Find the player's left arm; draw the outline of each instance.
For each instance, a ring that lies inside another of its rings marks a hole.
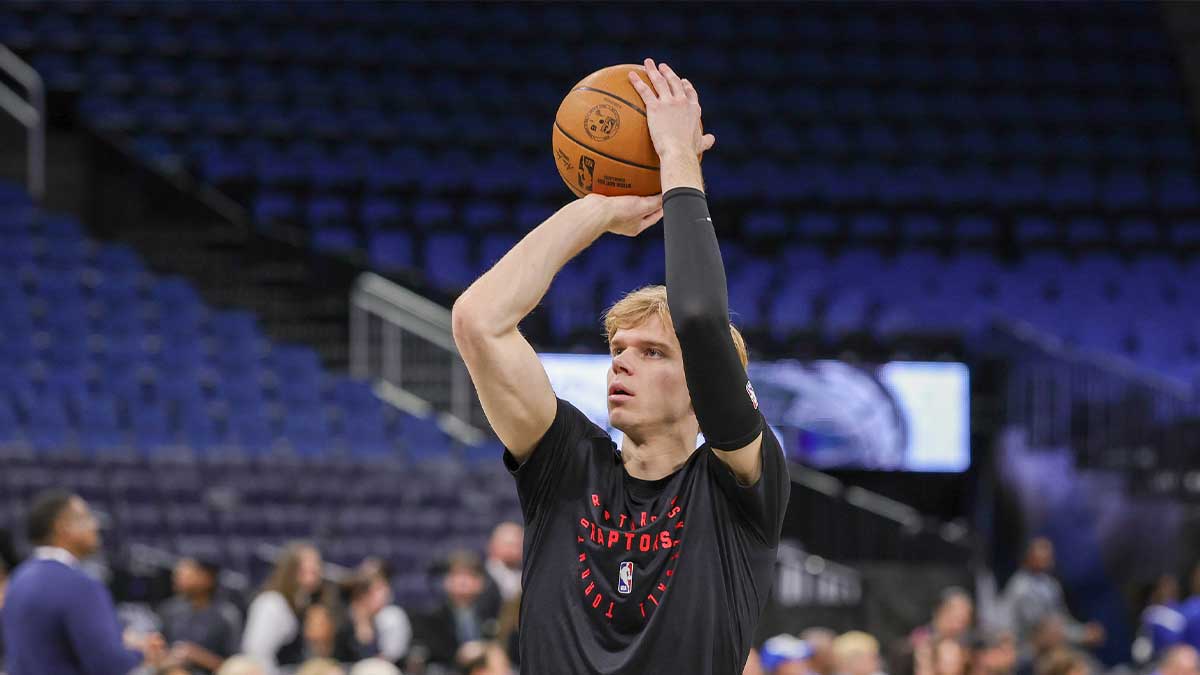
[[[764,423],[750,390],[748,378],[735,348],[730,329],[726,277],[703,186],[698,154],[711,147],[715,139],[701,133],[699,97],[690,82],[681,79],[666,65],[657,66],[648,58],[644,66],[654,90],[631,73],[631,81],[645,102],[651,135],[660,158],[660,175],[663,191],[667,294],[673,325],[681,346],[686,380],[699,425],[715,455],[729,466],[741,485],[755,485],[762,473],[761,445]]]

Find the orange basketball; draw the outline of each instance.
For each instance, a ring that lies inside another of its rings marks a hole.
[[[577,196],[595,193],[606,195],[652,195],[661,191],[658,159],[649,134],[644,103],[628,79],[628,72],[635,71],[649,85],[649,81],[640,65],[616,65],[596,71],[576,84],[563,100],[558,110],[552,133],[554,159],[561,177]]]

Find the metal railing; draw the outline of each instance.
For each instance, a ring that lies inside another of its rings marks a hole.
[[[861,574],[855,569],[806,552],[799,543],[793,540],[780,541],[777,554],[777,575],[774,591],[777,601],[785,607],[824,606],[855,606],[861,603],[863,588]]]
[[[27,159],[26,178],[28,190],[34,200],[40,202],[45,194],[45,129],[46,123],[45,90],[42,78],[32,67],[4,45],[0,44],[0,71],[26,89],[24,98],[0,79],[0,108],[10,114],[27,130]]]
[[[1044,448],[1071,447],[1081,464],[1112,469],[1147,469],[1161,463],[1167,450],[1179,442],[1175,437],[1180,422],[1200,415],[1200,400],[1187,385],[1141,368],[1125,359],[1072,348],[1026,324],[1014,322],[996,325],[992,337],[995,350],[1010,361],[1006,395],[1007,421],[1023,429],[1031,445]]]
[[[436,414],[443,429],[462,442],[479,443],[487,424],[465,364],[459,355],[452,336],[451,311],[376,274],[365,272],[358,277],[351,292],[350,323],[350,366],[353,377],[373,380],[378,395],[400,408],[419,415]]]

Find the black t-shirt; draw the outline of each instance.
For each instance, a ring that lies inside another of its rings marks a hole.
[[[629,476],[610,437],[570,403],[560,399],[554,421],[529,458],[520,467],[508,451],[503,459],[515,477],[526,525],[520,629],[521,671],[530,675],[740,675],[750,649],[755,627],[769,596],[781,526],[791,485],[783,453],[769,426],[763,423],[763,474],[755,486],[740,487],[732,471],[704,443],[677,472],[657,481],[645,481]]]

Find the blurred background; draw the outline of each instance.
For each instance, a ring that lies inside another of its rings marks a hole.
[[[694,4],[38,1],[0,3],[0,544],[1,571],[30,553],[23,522],[34,494],[59,486],[85,498],[102,523],[104,551],[88,565],[112,589],[123,624],[138,632],[170,631],[163,602],[194,593],[177,568],[206,570],[236,621],[223,657],[239,652],[245,613],[272,571],[317,555],[322,578],[300,618],[309,655],[333,656],[333,636],[360,616],[389,615],[376,651],[408,672],[509,673],[487,642],[463,647],[446,608],[474,608],[482,636],[515,658],[520,532],[520,505],[450,336],[449,308],[457,293],[572,195],[555,172],[549,135],[557,105],[578,79],[605,65],[666,60],[700,89],[706,128],[719,138],[703,167],[728,275],[732,316],[747,338],[758,397],[792,461],[792,496],[771,604],[759,628],[764,672],[1083,675],[1114,671],[1196,675],[1195,654],[1173,644],[1200,644],[1200,599],[1188,603],[1200,539],[1200,180],[1196,138],[1200,82],[1200,5],[1179,2]],[[633,287],[664,281],[661,229],[630,239],[607,235],[569,264],[522,329],[542,356],[557,392],[605,425],[603,309]]]

